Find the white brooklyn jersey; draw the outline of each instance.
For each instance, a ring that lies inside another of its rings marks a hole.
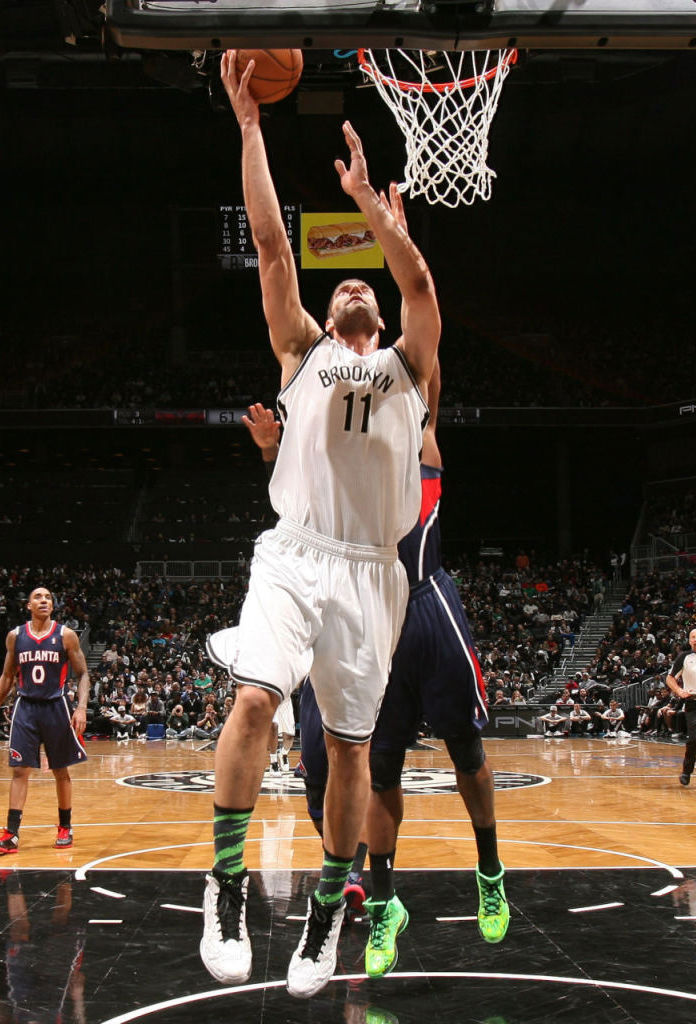
[[[326,335],[322,335],[309,350],[295,373],[278,397],[278,407],[285,430],[270,487],[271,503],[278,514],[324,536],[342,542],[379,547],[393,546],[414,526],[420,510],[421,490],[419,462],[423,430],[428,418],[428,408],[401,351],[395,347],[380,349],[363,357]]]

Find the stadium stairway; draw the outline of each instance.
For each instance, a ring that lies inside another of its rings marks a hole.
[[[605,599],[600,611],[586,617],[573,646],[567,640],[562,651],[560,663],[553,672],[537,690],[534,697],[534,703],[544,703],[553,697],[557,691],[565,686],[567,679],[588,666],[596,656],[599,644],[609,633],[615,616],[622,606],[626,592],[626,584],[620,581],[608,586],[605,592]]]
[[[106,643],[95,643],[89,647],[86,657],[87,664],[90,675],[100,667],[102,655],[106,647]]]

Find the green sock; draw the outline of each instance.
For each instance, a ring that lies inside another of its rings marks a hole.
[[[215,854],[214,859],[213,872],[219,877],[238,875],[244,871],[243,854],[245,841],[249,823],[253,812],[253,808],[241,810],[220,807],[214,804],[214,820],[213,825]]]
[[[324,858],[319,883],[314,895],[318,902],[324,905],[337,905],[342,898],[344,888],[354,859],[342,859],[332,854],[324,848]]]

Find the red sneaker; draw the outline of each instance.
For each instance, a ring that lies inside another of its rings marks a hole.
[[[71,827],[66,827],[58,826],[56,839],[54,845],[57,848],[70,848],[73,844],[73,833]]]
[[[5,828],[0,835],[0,856],[17,852],[18,846],[18,835],[10,831]]]
[[[345,902],[345,908],[344,915],[345,923],[350,924],[357,918],[365,915],[364,909],[365,891],[361,883],[363,879],[360,879],[356,882],[348,882],[344,888],[343,894]]]

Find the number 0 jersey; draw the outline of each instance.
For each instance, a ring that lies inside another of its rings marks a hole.
[[[392,547],[416,524],[421,503],[419,461],[423,431],[428,418],[428,408],[401,351],[393,346],[362,357],[325,334],[315,342],[286,386],[278,394],[278,407],[285,431],[268,492],[274,509],[281,516],[324,536],[347,543],[380,547]]]
[[[69,669],[69,659],[63,643],[63,626],[53,621],[50,632],[39,639],[32,634],[30,623],[28,622],[15,628],[15,661],[19,675],[17,690],[19,695],[34,699],[54,700],[62,696]]]

